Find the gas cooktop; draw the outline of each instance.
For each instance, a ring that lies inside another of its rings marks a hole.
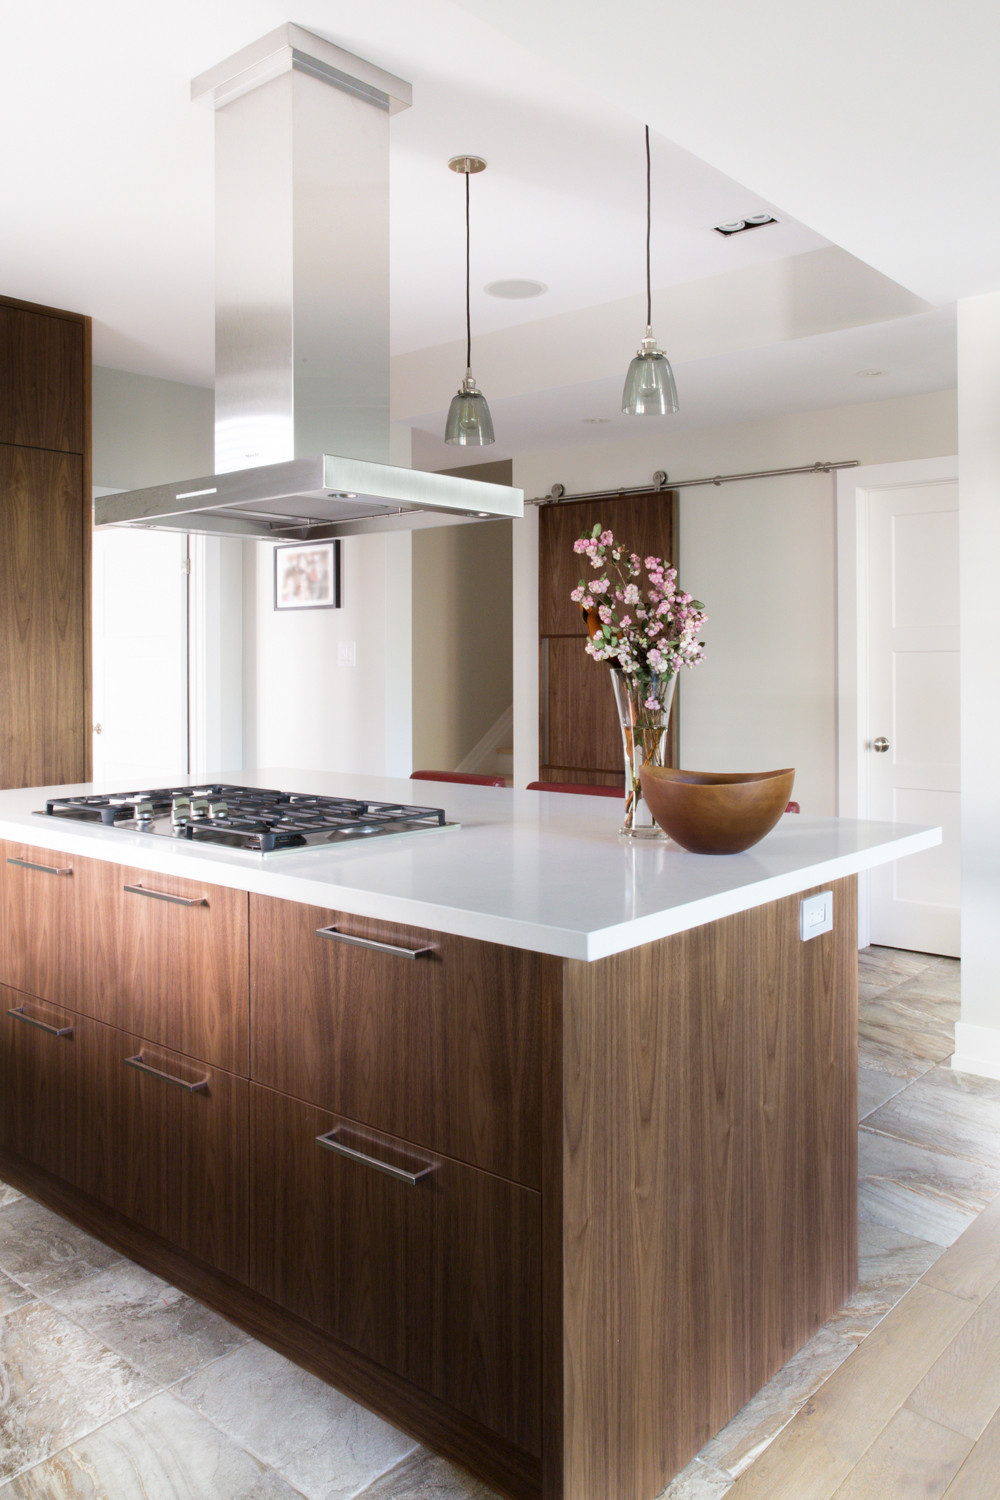
[[[111,829],[143,833],[252,851],[263,855],[309,847],[321,847],[382,836],[457,827],[446,820],[444,809],[220,784],[201,784],[139,791],[48,799],[38,816],[96,823]]]

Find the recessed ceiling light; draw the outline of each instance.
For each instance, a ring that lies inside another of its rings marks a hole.
[[[855,372],[857,377],[862,378],[875,378],[887,375],[890,371],[879,368],[864,368]]]
[[[751,215],[743,219],[730,221],[714,226],[715,231],[726,237],[769,224],[778,222],[773,216],[767,213]]]
[[[505,299],[521,299],[535,297],[546,293],[548,289],[547,285],[535,280],[511,278],[494,281],[484,287],[484,291],[490,295]]]

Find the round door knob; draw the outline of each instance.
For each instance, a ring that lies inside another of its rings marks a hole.
[[[98,735],[102,733],[102,727],[101,723],[95,723],[93,732]]]
[[[887,738],[883,736],[878,736],[873,742],[873,748],[876,752],[881,753],[888,751],[890,747],[890,743]]]

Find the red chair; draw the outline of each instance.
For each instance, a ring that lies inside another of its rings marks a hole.
[[[484,775],[432,770],[419,770],[411,773],[410,779],[414,779],[478,785],[496,787],[506,787],[506,779],[501,775]]]
[[[786,813],[800,813],[800,804],[796,801],[790,801],[785,810]]]
[[[578,794],[585,794],[624,799],[624,790],[611,786],[568,783],[548,783],[536,781],[527,784],[526,790]]]

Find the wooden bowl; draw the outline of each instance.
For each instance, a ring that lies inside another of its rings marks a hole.
[[[765,772],[733,773],[696,772],[670,768],[643,767],[640,772],[641,790],[654,819],[665,832],[687,851],[708,854],[740,853],[757,843],[773,828],[787,806],[794,782],[794,769]]]

